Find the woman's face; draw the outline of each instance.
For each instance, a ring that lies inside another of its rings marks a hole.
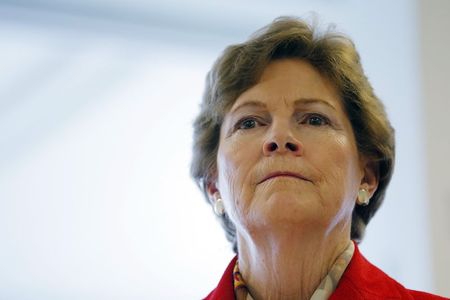
[[[238,234],[245,232],[252,234],[260,232],[264,229],[274,230],[279,229],[320,230],[325,233],[337,228],[350,231],[351,216],[358,190],[364,183],[364,163],[359,157],[351,125],[342,106],[341,100],[335,87],[313,67],[307,62],[296,59],[283,59],[271,62],[263,73],[259,82],[239,96],[230,110],[225,116],[221,129],[217,161],[217,175],[216,180],[209,189],[210,194],[219,193],[224,202],[226,211],[236,226]]]

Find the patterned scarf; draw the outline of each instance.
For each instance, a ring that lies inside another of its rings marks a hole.
[[[350,242],[346,249],[345,249],[337,259],[331,268],[329,272],[322,280],[312,295],[311,300],[325,300],[329,298],[336,288],[340,279],[348,265],[353,255],[355,248],[353,242]],[[250,294],[239,270],[238,261],[236,262],[233,273],[234,289],[237,300],[254,300]]]

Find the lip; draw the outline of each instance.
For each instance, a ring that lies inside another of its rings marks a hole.
[[[311,181],[302,175],[302,174],[294,172],[286,171],[276,171],[278,172],[274,172],[270,173],[261,180],[258,184],[262,183],[268,180],[278,177],[291,177],[296,178],[302,180],[309,181]]]

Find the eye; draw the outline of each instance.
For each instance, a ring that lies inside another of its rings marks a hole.
[[[237,122],[236,127],[236,129],[244,129],[242,130],[251,129],[256,127],[260,124],[259,123],[255,118],[249,117],[251,118],[245,118]]]
[[[311,115],[307,115],[302,123],[313,126],[320,126],[329,125],[330,123],[329,119],[327,117],[317,114],[309,114]]]

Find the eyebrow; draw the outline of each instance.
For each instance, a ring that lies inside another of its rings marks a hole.
[[[327,101],[319,98],[300,98],[294,101],[294,105],[295,107],[304,105],[308,105],[317,104],[315,103],[323,104],[327,106],[336,111],[336,108],[331,104]],[[255,100],[251,100],[243,103],[232,109],[231,112],[232,113],[245,107],[263,108],[267,108],[266,104],[260,101]]]
[[[335,108],[332,104],[325,100],[318,98],[301,98],[294,101],[294,106],[306,105],[320,103],[318,104],[323,104],[336,111],[336,106]]]
[[[266,104],[260,101],[252,100],[251,100],[243,103],[232,109],[231,112],[232,113],[245,107],[265,108],[267,107]]]

